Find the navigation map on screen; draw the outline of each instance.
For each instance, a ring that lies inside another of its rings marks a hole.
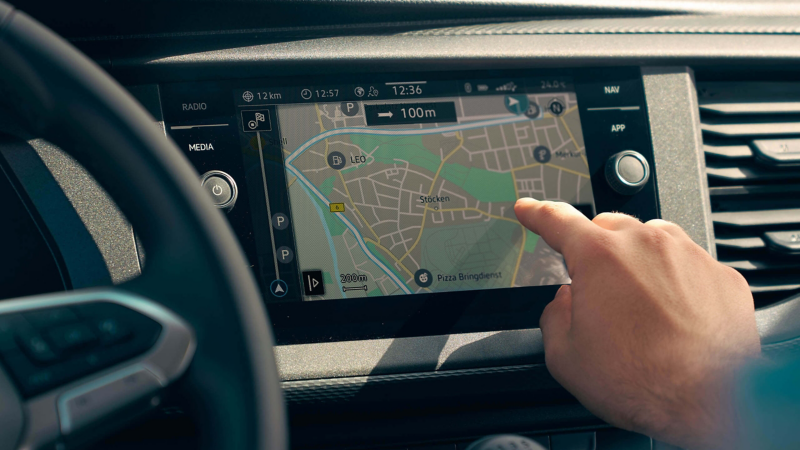
[[[296,258],[306,286],[304,300],[318,300],[570,283],[563,259],[543,241],[519,224],[512,209],[516,200],[522,197],[570,202],[591,215],[595,207],[575,94],[570,91],[538,93],[499,92],[495,95],[426,98],[413,95],[417,86],[386,83],[379,88],[411,90],[411,97],[392,100],[369,100],[371,91],[361,90],[361,100],[277,105],[271,124],[280,132],[296,246]],[[253,115],[252,121],[258,128],[262,123]]]

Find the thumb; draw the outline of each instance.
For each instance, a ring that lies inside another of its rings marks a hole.
[[[543,342],[545,350],[545,356],[547,367],[557,380],[558,368],[565,362],[569,345],[569,335],[572,319],[572,298],[571,287],[568,285],[564,285],[557,292],[553,301],[547,305],[540,319],[540,325],[543,335]]]

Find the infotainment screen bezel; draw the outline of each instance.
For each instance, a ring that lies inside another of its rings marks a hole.
[[[641,72],[638,67],[585,69],[549,69],[341,75],[285,78],[281,77],[160,85],[162,106],[166,129],[200,173],[223,168],[235,178],[243,179],[242,157],[235,128],[236,120],[232,91],[250,86],[296,87],[407,79],[444,80],[550,77],[568,77],[574,84],[589,165],[596,212],[619,211],[633,215],[644,221],[659,218],[652,145]],[[536,328],[542,311],[560,286],[522,287],[321,301],[269,302],[268,285],[259,278],[259,268],[266,263],[256,249],[258,213],[249,207],[248,197],[259,196],[266,202],[263,191],[241,184],[237,205],[227,215],[260,283],[278,345],[370,339],[393,338]],[[652,174],[644,189],[633,195],[622,195],[614,191],[605,180],[604,171],[607,159],[619,151],[635,149],[649,162]],[[224,122],[235,126],[214,131],[217,147],[213,152],[194,153],[187,147],[199,136],[189,128],[192,124]],[[200,109],[187,112],[182,106],[188,104],[205,105]]]

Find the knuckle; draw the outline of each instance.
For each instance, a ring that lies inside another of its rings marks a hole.
[[[670,229],[679,228],[674,223],[661,219],[653,219],[646,222],[645,224],[649,226],[666,229]]]
[[[664,231],[668,232],[674,236],[686,236],[688,237],[682,227],[672,222],[661,219],[654,219],[645,223],[647,226],[664,230]]]
[[[669,251],[674,245],[674,237],[662,228],[644,227],[640,232],[640,239],[649,247],[653,250],[661,252]]]
[[[593,223],[602,227],[608,226],[612,226],[620,222],[624,217],[620,214],[616,213],[604,212],[595,217],[592,221]]]
[[[601,223],[605,223],[613,221],[618,217],[618,213],[604,212],[595,216],[595,218],[591,221],[597,224]]]
[[[615,228],[621,226],[626,223],[639,223],[638,219],[627,214],[615,212],[604,212],[594,217],[592,221],[595,224],[605,228]]]
[[[709,259],[713,260],[713,259],[708,251],[690,239],[686,239],[683,243],[684,250],[692,257],[698,259]]]

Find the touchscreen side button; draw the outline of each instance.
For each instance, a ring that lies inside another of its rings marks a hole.
[[[205,191],[207,191],[212,201],[216,207],[228,211],[232,209],[238,197],[238,191],[236,183],[230,175],[224,172],[215,170],[204,173],[201,179],[201,185]]]
[[[618,153],[610,157],[607,162],[605,168],[605,175],[608,182],[612,189],[618,193],[624,195],[633,195],[640,191],[648,181],[650,177],[650,170],[648,162],[640,153],[631,150],[627,150]]]

